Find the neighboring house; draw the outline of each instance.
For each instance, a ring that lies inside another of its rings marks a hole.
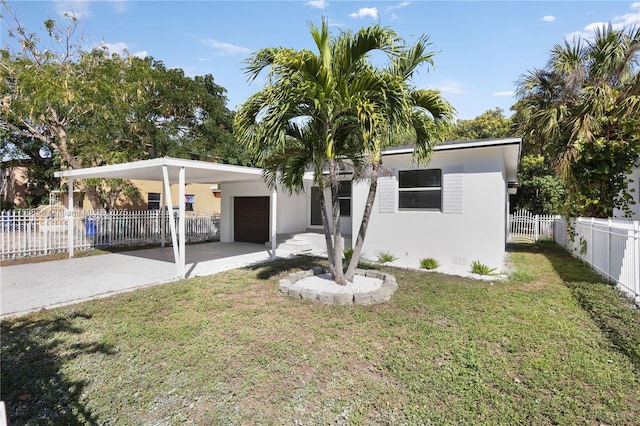
[[[146,210],[156,210],[160,209],[162,192],[162,182],[158,181],[140,180],[136,180],[132,179],[131,182],[138,190],[140,194],[140,200],[132,200],[122,195],[118,199],[115,204],[115,209],[129,210],[133,211]],[[185,189],[185,206],[187,211],[202,212],[220,212],[220,186],[217,184],[197,184],[188,184]],[[81,192],[76,190],[74,197],[74,203],[77,208],[81,208],[85,210],[92,210],[91,204]],[[57,202],[67,205],[67,195],[65,191],[57,191]],[[172,185],[171,192],[173,200],[177,203],[178,197],[178,189],[176,185]]]
[[[29,180],[29,168],[31,164],[29,159],[10,159],[2,162],[0,170],[0,190],[2,205],[5,208],[25,208],[29,206],[28,196],[39,197],[47,193],[47,188],[39,187]]]
[[[413,148],[393,148],[382,153],[386,176],[379,179],[377,195],[363,249],[363,258],[374,260],[379,252],[389,252],[398,259],[397,264],[418,267],[420,259],[432,257],[445,267],[467,266],[475,259],[491,267],[501,268],[504,263],[510,193],[515,193],[521,145],[521,138],[446,142],[435,148],[433,159],[427,166],[417,166],[412,161]],[[272,233],[270,213],[276,196],[276,230],[278,235],[292,236],[286,244],[313,244],[313,232],[322,241],[322,227],[317,188],[313,188],[310,172],[302,194],[287,196],[281,190],[275,195],[261,182],[227,182],[223,184],[221,211],[221,242],[242,241],[261,243],[269,241]],[[342,229],[347,248],[359,229],[369,186],[367,181],[350,182],[347,177],[341,186],[340,198]]]

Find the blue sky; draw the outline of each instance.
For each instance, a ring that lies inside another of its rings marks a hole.
[[[334,32],[378,23],[392,28],[410,42],[420,35],[428,35],[435,52],[435,68],[423,70],[414,80],[415,86],[439,89],[443,95],[457,109],[459,119],[471,119],[489,109],[500,107],[509,115],[516,80],[527,71],[544,66],[553,45],[576,35],[591,36],[594,27],[609,22],[616,28],[640,24],[640,2],[618,1],[492,1],[338,1],[324,0],[302,1],[133,1],[123,0],[99,1],[27,1],[7,1],[22,24],[31,32],[42,32],[45,19],[61,20],[65,12],[74,12],[80,19],[80,30],[94,46],[104,42],[114,52],[128,51],[139,56],[149,55],[173,68],[181,68],[190,76],[212,74],[216,82],[227,89],[228,108],[235,109],[262,86],[260,80],[249,84],[244,74],[245,59],[256,49],[275,46],[314,49],[307,22],[319,24],[324,16],[328,18]],[[3,19],[0,45],[15,44],[7,35],[7,25],[13,24],[5,15]]]

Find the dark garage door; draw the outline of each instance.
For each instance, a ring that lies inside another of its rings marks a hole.
[[[269,240],[269,226],[270,208],[269,197],[234,197],[234,240],[240,242],[246,242],[263,244]]]

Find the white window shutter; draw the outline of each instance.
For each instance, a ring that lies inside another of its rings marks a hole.
[[[444,170],[443,169],[442,188],[442,212],[445,214],[463,214],[464,190],[463,192],[464,175],[462,167],[461,166]]]
[[[398,185],[395,176],[390,177],[382,177],[378,178],[378,191],[379,213],[395,213],[397,209],[397,189]]]

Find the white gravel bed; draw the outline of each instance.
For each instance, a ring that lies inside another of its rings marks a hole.
[[[331,278],[330,274],[321,274],[304,278],[299,280],[289,288],[312,289],[310,290],[326,291],[334,293],[357,293],[373,291],[381,287],[383,283],[382,279],[357,275],[354,276],[353,282],[343,286],[336,284]]]

